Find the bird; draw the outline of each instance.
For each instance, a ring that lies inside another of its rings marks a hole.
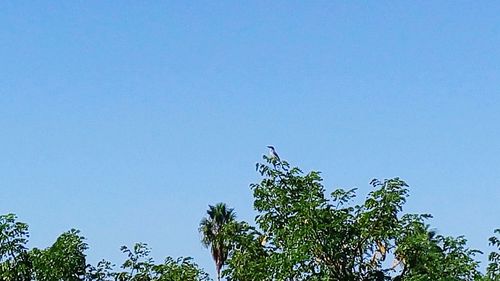
[[[270,148],[269,149],[269,156],[271,159],[275,159],[279,161],[280,161],[280,157],[279,156],[275,150],[276,149],[272,146],[270,145],[266,147]]]

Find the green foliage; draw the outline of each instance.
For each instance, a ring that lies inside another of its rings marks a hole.
[[[489,238],[489,244],[494,247],[496,248],[496,250],[491,252],[488,257],[489,262],[490,262],[487,268],[487,272],[486,274],[489,279],[489,280],[498,281],[500,280],[500,238],[496,236],[493,236]],[[494,232],[498,235],[500,235],[500,229],[496,229]]]
[[[73,281],[84,280],[86,272],[86,263],[84,251],[88,248],[87,244],[84,241],[84,237],[79,235],[79,231],[73,229],[62,234],[51,247],[44,250],[33,249],[30,254],[33,264],[34,279],[40,281],[56,281],[60,280],[69,281]]]
[[[95,267],[91,265],[87,265],[87,273],[86,280],[89,281],[109,281],[113,280],[112,266],[111,262],[104,260],[100,260]]]
[[[222,273],[229,280],[269,280],[267,269],[268,268],[267,261],[268,250],[265,246],[267,242],[267,237],[250,226],[245,223],[240,223],[240,231],[236,233],[232,238],[231,245],[231,257],[227,262],[227,269]]]
[[[257,164],[257,170],[263,177],[260,183],[251,185],[255,197],[254,206],[258,214],[256,218],[256,228],[243,223],[240,233],[233,236],[229,257],[224,275],[229,280],[338,280],[346,281],[381,280],[479,280],[478,263],[473,257],[480,252],[466,247],[466,241],[462,236],[457,238],[440,236],[429,230],[425,222],[431,215],[403,214],[403,207],[408,196],[408,185],[399,178],[372,181],[373,191],[369,193],[363,204],[354,206],[351,202],[355,195],[356,189],[347,190],[337,189],[327,198],[319,172],[310,172],[306,174],[286,162],[263,156],[268,164]]]
[[[168,256],[163,263],[157,264],[149,256],[150,250],[145,243],[136,243],[132,249],[124,246],[120,249],[128,256],[118,272],[114,272],[112,264],[108,261],[102,260],[95,266],[87,264],[84,253],[88,248],[84,237],[80,235],[79,231],[74,229],[62,234],[52,246],[41,250],[36,248],[29,250],[26,245],[29,237],[28,225],[17,221],[17,217],[11,213],[6,215],[0,215],[0,281],[124,281],[209,281],[210,277],[189,258],[182,258],[174,259]]]
[[[9,214],[5,215],[0,215],[0,281],[19,281],[30,280],[31,274],[31,263],[29,259],[27,245],[29,234],[27,224],[16,221],[17,217],[13,214]]]
[[[208,274],[198,268],[198,265],[193,262],[191,258],[179,258],[176,260],[170,257],[168,257],[163,264],[157,265],[153,268],[156,273],[157,278],[153,280],[162,281],[181,281],[192,280],[207,281],[211,280],[208,275]]]
[[[222,267],[226,261],[230,247],[230,242],[232,238],[238,231],[239,226],[235,222],[236,216],[233,209],[229,208],[223,203],[219,203],[214,206],[209,206],[207,213],[208,217],[204,217],[200,223],[199,231],[202,236],[202,244],[211,250],[212,257],[215,263],[217,275],[219,280]]]
[[[193,262],[191,258],[179,258],[175,260],[168,256],[162,264],[155,264],[152,258],[150,256],[150,250],[146,244],[142,243],[138,243],[131,249],[123,245],[121,249],[123,253],[127,254],[128,259],[123,263],[121,267],[124,271],[116,273],[112,273],[111,276],[114,276],[116,281],[209,281],[210,279],[207,274],[203,270],[199,269],[198,265]]]
[[[396,253],[399,260],[403,265],[403,271],[400,276],[406,278],[403,280],[477,280],[481,274],[477,271],[478,263],[473,258],[479,251],[466,248],[466,240],[462,237],[445,237],[440,235],[436,235],[432,232],[428,231],[425,225],[421,224],[416,226],[409,226],[405,232],[397,242],[398,247]]]
[[[236,220],[234,210],[221,203],[209,207],[206,217],[201,221],[199,229],[203,245],[210,249],[219,279],[221,275],[232,281],[387,281],[500,281],[500,229],[495,230],[495,235],[488,240],[494,249],[488,256],[489,263],[483,276],[478,270],[479,263],[474,257],[482,252],[467,247],[467,241],[463,236],[451,237],[438,234],[426,224],[431,215],[403,213],[403,207],[408,197],[408,185],[399,178],[371,181],[372,189],[362,204],[353,204],[357,189],[336,189],[328,196],[319,172],[304,173],[299,169],[277,158],[264,157],[267,163],[256,165],[262,177],[260,183],[250,185],[254,194],[254,207],[258,214],[255,219],[255,226]],[[122,245],[121,250],[127,257],[117,270],[110,261],[102,260],[94,266],[87,264],[85,252],[88,246],[78,230],[73,229],[60,235],[52,246],[45,249],[29,249],[27,245],[29,236],[28,225],[18,221],[14,214],[0,215],[0,281],[210,281],[209,275],[189,258],[176,258],[168,257],[161,263],[155,263],[150,255],[151,251],[147,244],[138,243],[130,248]]]
[[[150,250],[145,243],[138,243],[134,245],[133,249],[129,249],[128,247],[124,246],[121,247],[121,251],[126,254],[127,254],[128,258],[122,265],[121,268],[125,270],[116,274],[116,281],[123,281],[127,280],[134,281],[143,281],[152,280],[153,259],[150,256],[149,258]]]

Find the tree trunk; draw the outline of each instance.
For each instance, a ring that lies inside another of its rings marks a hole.
[[[220,277],[221,273],[220,275],[221,272],[222,264],[221,265],[218,261],[216,265],[217,276],[217,280],[220,281],[221,275]]]

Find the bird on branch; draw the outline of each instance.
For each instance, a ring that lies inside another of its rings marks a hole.
[[[266,147],[270,148],[269,149],[269,156],[271,159],[275,159],[279,161],[280,161],[280,157],[279,156],[275,150],[276,149],[272,146],[270,145]]]

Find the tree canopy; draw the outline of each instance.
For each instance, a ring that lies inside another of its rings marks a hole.
[[[199,230],[202,236],[202,244],[211,250],[212,257],[215,263],[217,275],[217,279],[220,280],[221,272],[222,267],[226,261],[231,245],[231,239],[234,235],[234,226],[236,216],[233,209],[229,208],[223,203],[219,203],[214,206],[209,206],[207,213],[208,217],[203,218],[200,224]]]
[[[408,197],[408,185],[398,178],[371,181],[372,190],[362,204],[352,204],[353,199],[356,195],[356,190],[337,189],[327,195],[319,172],[312,171],[306,174],[299,169],[277,159],[264,157],[267,163],[257,165],[257,169],[263,178],[260,183],[251,185],[255,198],[254,207],[258,213],[254,226],[247,225],[246,230],[234,239],[233,246],[224,275],[230,280],[381,280],[487,280],[479,271],[479,262],[474,258],[480,251],[468,248],[464,237],[452,237],[439,235],[428,228],[427,220],[432,215],[404,213],[403,207]],[[490,255],[491,263],[487,274],[491,281],[498,277],[498,255],[494,253]],[[492,238],[491,243],[498,246],[498,240]]]
[[[403,208],[409,196],[408,184],[400,178],[374,180],[370,183],[372,190],[364,200],[355,200],[357,189],[337,189],[327,194],[319,172],[313,171],[306,173],[275,157],[269,158],[264,156],[264,162],[255,166],[262,177],[261,181],[250,186],[253,191],[255,208],[257,215],[254,222],[238,221],[233,210],[223,203],[208,207],[207,216],[202,219],[199,230],[202,236],[202,244],[208,247],[216,265],[216,270],[225,280],[252,281],[332,280],[347,281],[500,281],[500,229],[495,230],[489,242],[493,249],[489,254],[485,272],[480,272],[477,256],[483,253],[478,250],[469,248],[465,237],[445,236],[433,230],[428,221],[431,215],[406,213]],[[0,215],[0,281],[206,281],[211,280],[208,274],[189,257],[166,257],[163,262],[157,263],[150,256],[150,247],[144,243],[120,247],[126,260],[118,266],[109,261],[103,260],[94,265],[88,264],[85,253],[89,246],[79,231],[73,229],[61,234],[51,246],[45,249],[28,249],[29,230],[28,225],[19,221],[14,214]]]

